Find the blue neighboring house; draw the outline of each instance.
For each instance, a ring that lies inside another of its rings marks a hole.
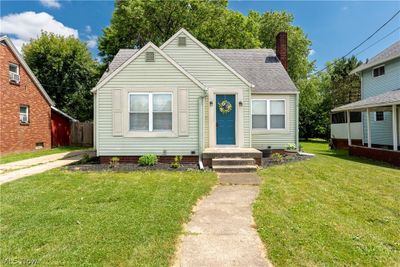
[[[370,148],[368,150],[363,149],[363,155],[377,159],[389,157],[390,162],[400,163],[399,145],[400,119],[400,41],[399,40],[351,72],[361,76],[361,100],[350,104],[335,108],[332,112],[345,112],[349,118],[351,112],[362,112],[362,135],[361,133],[363,147]],[[350,123],[345,122],[348,124],[347,131],[347,135],[351,153],[352,153],[351,138],[352,140]],[[385,154],[381,149],[390,150],[395,153]],[[382,154],[379,158],[376,154]],[[375,156],[370,155],[375,154]]]

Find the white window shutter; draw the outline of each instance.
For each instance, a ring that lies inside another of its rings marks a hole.
[[[121,91],[120,89],[116,89],[112,91],[112,128],[113,126],[112,132],[113,136],[122,136],[122,118],[121,95]]]
[[[188,96],[188,90],[186,89],[179,89],[178,92],[178,130],[179,136],[185,136],[189,135],[189,121],[188,123],[189,118],[188,101],[189,101]]]

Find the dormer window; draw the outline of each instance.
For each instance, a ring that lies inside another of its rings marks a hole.
[[[373,69],[373,77],[376,77],[381,76],[385,74],[385,70],[384,66],[380,66],[378,67]]]
[[[186,37],[178,37],[178,46],[186,46]]]
[[[155,61],[154,52],[146,52],[146,62],[153,62]]]
[[[9,78],[10,82],[16,83],[19,84],[20,80],[19,69],[19,65],[12,63],[10,63],[9,66]]]

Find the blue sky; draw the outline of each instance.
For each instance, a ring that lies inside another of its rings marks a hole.
[[[326,62],[345,54],[372,33],[395,13],[400,7],[400,1],[229,1],[229,8],[247,14],[249,10],[255,10],[260,12],[271,11],[287,11],[293,14],[295,18],[294,23],[302,28],[312,42],[312,52],[310,58],[317,61],[317,69],[322,68]],[[8,34],[18,47],[39,33],[41,28],[45,30],[67,35],[73,34],[87,43],[96,58],[98,53],[96,38],[102,34],[102,29],[109,24],[114,6],[114,1],[77,1],[41,0],[35,1],[1,0],[1,13],[0,32]],[[400,29],[357,56],[363,60],[374,55],[396,41],[400,39]],[[360,52],[400,26],[400,14],[372,39],[354,53]]]

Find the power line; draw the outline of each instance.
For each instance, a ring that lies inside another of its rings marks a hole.
[[[343,56],[340,58],[343,59],[357,49],[370,39],[384,27],[397,16],[400,12],[400,10],[398,10],[394,15],[381,26],[373,33],[369,36],[363,41],[358,45],[352,49],[347,53]],[[323,71],[333,64],[334,63],[329,63],[331,64],[328,64],[322,69],[314,73],[314,75],[319,73]]]
[[[350,51],[344,56],[342,57],[345,57],[352,53],[352,52],[358,48],[366,42],[382,29],[384,27],[400,13],[400,10],[398,10],[394,15],[379,28],[372,34],[366,39],[361,43]]]
[[[356,56],[364,52],[381,41],[385,39],[394,33],[398,30],[400,29],[400,26],[396,28],[392,31],[383,37],[372,44],[356,54],[355,54]]]

